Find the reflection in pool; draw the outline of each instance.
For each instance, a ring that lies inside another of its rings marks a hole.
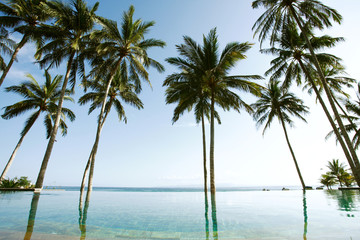
[[[92,192],[91,201],[79,202],[79,191],[44,191],[40,194],[34,194],[26,192],[8,193],[0,193],[0,240],[28,239],[302,239],[360,239],[360,217],[359,213],[360,197],[360,191],[308,191],[304,194],[300,191],[235,191],[217,192],[216,197],[195,191],[166,191],[160,192],[128,191],[108,191],[104,190]]]

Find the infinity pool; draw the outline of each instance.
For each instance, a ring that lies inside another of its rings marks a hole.
[[[120,191],[103,189],[99,191],[93,191],[89,204],[83,204],[79,209],[79,191],[43,191],[39,196],[29,192],[0,193],[0,240],[25,239],[268,239],[360,239],[360,191],[318,190],[307,191],[305,196],[301,190],[281,191],[218,191],[215,199],[210,197],[206,200],[203,192],[199,191]]]

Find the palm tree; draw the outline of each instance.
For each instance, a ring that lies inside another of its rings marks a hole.
[[[342,179],[343,174],[344,176],[345,169],[345,165],[343,163],[339,163],[339,160],[337,159],[333,159],[332,161],[328,161],[328,163],[327,167],[328,167],[330,171],[329,173],[336,177],[341,187],[342,187],[343,182]]]
[[[353,172],[356,176],[356,166],[354,163],[345,143],[341,137],[340,132],[331,115],[328,110],[319,90],[317,88],[318,78],[314,78],[314,70],[311,56],[308,52],[306,43],[302,34],[298,34],[294,27],[289,26],[289,28],[284,30],[282,35],[274,39],[274,44],[277,45],[267,49],[262,49],[261,53],[269,53],[278,56],[270,62],[272,66],[264,75],[271,75],[270,80],[276,80],[283,76],[285,77],[284,84],[283,82],[284,87],[289,87],[292,81],[295,80],[299,86],[302,82],[302,77],[304,74],[308,84],[315,93],[323,109],[325,114],[329,121],[342,147]],[[337,42],[342,41],[342,38],[333,38],[325,35],[320,37],[312,37],[310,40],[315,50],[320,50],[325,47],[333,47]],[[317,58],[320,59],[323,66],[339,66],[340,59],[330,54],[324,53],[317,53]],[[360,173],[358,173],[357,181],[360,183]]]
[[[268,85],[267,89],[263,90],[262,94],[255,104],[250,105],[254,108],[255,112],[253,116],[256,121],[258,126],[263,124],[266,122],[263,132],[263,135],[268,128],[269,128],[272,121],[277,118],[281,124],[283,128],[286,140],[295,164],[298,175],[304,191],[305,189],[305,184],[300,171],[295,155],[289,140],[288,134],[286,128],[286,123],[292,126],[293,122],[290,116],[295,116],[302,120],[306,122],[305,118],[301,115],[308,113],[308,107],[304,106],[302,100],[298,98],[293,94],[288,92],[287,88],[280,88],[280,81],[270,81]]]
[[[127,124],[127,120],[124,108],[121,102],[122,101],[135,107],[138,109],[143,109],[143,104],[135,92],[136,87],[132,82],[131,84],[131,79],[125,78],[123,77],[128,77],[119,71],[112,77],[112,82],[110,87],[107,92],[107,86],[108,82],[103,79],[97,79],[87,82],[87,87],[94,91],[84,94],[79,100],[80,105],[83,105],[87,103],[92,102],[92,103],[89,109],[89,114],[97,108],[101,108],[103,103],[105,94],[108,93],[106,97],[106,101],[105,105],[104,112],[101,112],[99,116],[103,115],[102,121],[97,123],[100,130],[99,136],[96,137],[97,142],[96,146],[94,145],[88,160],[85,172],[84,173],[82,182],[81,187],[81,194],[83,191],[85,186],[85,182],[86,174],[88,170],[91,163],[95,160],[93,155],[97,150],[100,134],[106,119],[112,107],[116,109],[117,114],[120,121],[122,120]],[[82,199],[79,201],[82,202]]]
[[[20,95],[26,99],[9,106],[5,107],[5,111],[1,118],[8,119],[21,115],[31,110],[35,110],[26,121],[25,125],[20,135],[21,136],[0,177],[0,181],[5,177],[14,159],[16,154],[26,135],[39,117],[41,113],[45,113],[44,122],[47,134],[47,138],[49,138],[55,120],[55,116],[57,108],[57,102],[60,96],[60,85],[62,81],[62,76],[57,75],[52,79],[50,74],[45,70],[45,84],[41,85],[36,81],[32,75],[28,74],[27,77],[29,80],[24,82],[17,86],[11,86],[5,89],[8,92],[12,92]],[[65,123],[65,115],[72,121],[75,119],[74,113],[70,110],[66,108],[62,108],[60,124],[60,128],[62,129],[62,134],[64,137],[67,133],[67,126]],[[70,92],[66,90],[66,95],[63,99],[73,101],[73,99],[69,96]]]
[[[75,78],[77,69],[78,63],[74,61],[75,56],[81,52],[85,47],[88,39],[86,35],[93,29],[94,23],[96,17],[95,12],[97,9],[99,4],[98,2],[90,9],[83,0],[73,0],[69,3],[65,3],[58,1],[47,2],[46,10],[55,20],[56,25],[49,29],[53,34],[51,41],[38,49],[36,56],[39,60],[44,53],[44,55],[39,62],[41,67],[48,67],[59,66],[63,60],[67,60],[66,72],[62,87],[57,110],[55,123],[51,133],[42,164],[38,176],[35,188],[42,188],[47,166],[55,140],[60,121],[61,110],[70,74]]]
[[[259,94],[260,85],[248,80],[262,79],[259,75],[233,76],[228,76],[228,72],[233,68],[238,61],[247,57],[243,54],[253,45],[247,42],[243,43],[234,42],[227,44],[225,48],[220,55],[218,54],[219,45],[217,40],[216,29],[212,29],[208,35],[203,37],[203,46],[201,46],[189,37],[184,37],[186,43],[177,49],[185,49],[179,51],[182,58],[171,58],[167,59],[168,62],[182,69],[191,71],[196,77],[193,81],[204,81],[201,91],[196,91],[210,100],[210,184],[211,194],[214,195],[216,190],[215,186],[214,163],[214,124],[216,112],[215,109],[215,104],[226,110],[234,109],[239,112],[242,107],[248,112],[252,111],[251,107],[247,104],[234,92],[229,89],[235,89],[255,94]],[[181,79],[175,77],[165,84],[169,86],[173,82],[179,82]],[[190,45],[188,50],[185,45]],[[188,92],[192,93],[191,88]]]
[[[119,70],[125,79],[131,79],[135,86],[135,92],[138,93],[141,91],[141,79],[145,79],[150,84],[147,68],[154,67],[160,72],[165,71],[162,65],[147,55],[147,50],[153,47],[164,47],[165,43],[163,41],[151,38],[145,40],[145,35],[155,23],[153,21],[144,23],[141,19],[133,20],[134,11],[134,7],[130,6],[128,11],[123,13],[123,19],[119,28],[116,22],[114,21],[99,17],[98,21],[103,28],[93,32],[90,37],[95,44],[85,53],[85,57],[90,59],[90,62],[93,68],[90,74],[92,77],[108,73],[109,78],[107,84],[98,121],[99,122],[95,141],[91,153],[91,160],[89,177],[88,182],[88,193],[92,191],[92,186],[95,158],[98,146],[102,124],[104,116],[107,99],[112,81]],[[86,175],[86,169],[84,175]]]
[[[4,27],[0,26],[0,53],[6,55],[12,55],[13,53],[13,49],[14,49],[16,44],[15,43],[12,39],[9,38],[9,34],[7,30]],[[5,70],[6,66],[6,64],[3,58],[4,57],[0,55],[0,69],[1,71]]]
[[[208,120],[210,117],[210,98],[204,90],[205,84],[201,76],[196,76],[196,72],[191,68],[191,64],[185,65],[178,62],[186,63],[187,59],[173,58],[169,58],[165,60],[178,67],[180,71],[179,73],[174,73],[168,76],[164,81],[163,86],[169,86],[166,90],[166,104],[179,103],[174,110],[172,122],[175,123],[186,110],[190,111],[194,108],[195,119],[198,124],[201,120],[202,132],[203,158],[204,180],[204,191],[206,195],[208,190],[207,183],[207,169],[205,125],[205,116]],[[177,48],[180,55],[186,58],[187,55],[191,55],[191,51],[195,52],[198,45],[190,38],[185,35],[184,40],[185,44],[177,45]],[[215,118],[217,118],[219,124],[221,123],[219,115],[215,110]]]
[[[315,67],[320,80],[324,88],[328,100],[335,116],[337,122],[341,131],[341,134],[336,134],[342,146],[344,152],[355,175],[355,170],[359,176],[360,172],[360,163],[353,146],[343,124],[336,107],[327,82],[323,73],[322,69],[309,38],[310,34],[312,28],[322,29],[326,27],[332,26],[332,20],[338,23],[342,21],[342,16],[335,10],[323,4],[317,0],[255,0],[252,4],[252,8],[258,8],[262,6],[266,8],[266,10],[254,24],[255,34],[259,35],[260,42],[263,42],[270,34],[270,44],[274,46],[274,42],[278,35],[283,33],[285,29],[294,24],[300,29],[312,58],[312,62]],[[356,176],[358,184],[360,183],[360,177]],[[344,138],[346,145],[342,142],[342,137]],[[335,133],[338,129],[334,129]]]
[[[37,28],[50,18],[46,11],[44,11],[44,3],[46,3],[46,0],[7,0],[8,4],[0,3],[0,12],[3,14],[0,17],[0,26],[12,28],[14,32],[18,32],[22,35],[22,39],[20,41],[16,46],[13,52],[9,62],[6,66],[0,78],[0,86],[1,86],[15,59],[19,51],[27,42],[32,41],[36,41],[41,45],[41,40],[42,34]]]

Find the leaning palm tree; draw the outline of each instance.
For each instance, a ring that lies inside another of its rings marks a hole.
[[[307,45],[305,40],[303,34],[298,34],[297,30],[292,25],[283,31],[282,35],[275,38],[274,41],[274,46],[268,49],[262,49],[261,53],[271,53],[277,57],[271,61],[271,68],[264,75],[271,75],[270,80],[277,80],[283,76],[284,76],[284,87],[289,87],[293,80],[299,85],[303,83],[303,75],[307,81],[306,83],[315,93],[317,98],[323,109],[326,116],[334,131],[348,161],[355,175],[357,170],[356,166],[353,162],[352,158],[347,148],[346,144],[341,137],[340,132],[336,124],[328,110],[326,105],[318,88],[318,79],[314,73],[313,62],[311,56],[307,50]],[[312,37],[310,40],[316,51],[318,51],[326,47],[333,47],[337,42],[342,41],[342,38],[333,38],[325,35],[320,37]],[[316,53],[317,58],[319,59],[323,67],[330,66],[338,66],[340,59],[333,55],[326,53]],[[360,183],[360,173],[358,173],[357,181]]]
[[[50,74],[45,70],[45,84],[41,85],[36,81],[32,75],[28,74],[27,76],[29,80],[24,82],[17,86],[11,86],[5,89],[8,92],[12,92],[20,95],[26,99],[9,106],[5,107],[5,111],[1,118],[7,119],[11,119],[31,110],[35,110],[27,120],[23,129],[20,135],[21,136],[0,177],[0,181],[5,177],[14,159],[16,154],[22,143],[26,135],[42,113],[45,113],[44,122],[47,134],[47,138],[49,138],[55,119],[57,107],[56,103],[60,96],[60,85],[62,81],[62,75],[57,75],[52,79]],[[60,124],[60,128],[62,129],[62,135],[65,136],[67,132],[67,126],[65,123],[65,115],[72,121],[75,119],[74,113],[70,110],[66,108],[62,108]],[[66,95],[63,100],[73,101],[73,99],[69,96],[70,92],[66,90]]]
[[[13,53],[13,49],[14,49],[16,44],[15,43],[12,39],[9,38],[9,34],[7,30],[3,27],[0,26],[0,54],[1,52],[0,59],[0,71],[1,71],[5,70],[6,66],[6,64],[3,57],[5,55],[10,55],[10,57]]]
[[[268,85],[267,89],[263,90],[262,94],[255,104],[250,105],[254,108],[255,112],[253,116],[256,121],[258,126],[265,123],[263,134],[270,126],[275,117],[277,118],[282,125],[287,143],[293,159],[303,190],[305,190],[305,184],[298,165],[294,152],[290,143],[286,127],[286,123],[292,126],[293,122],[290,116],[294,116],[306,122],[305,118],[301,115],[308,114],[308,108],[304,105],[302,100],[298,98],[292,93],[288,92],[287,88],[282,88],[279,81],[270,81]]]
[[[39,44],[41,44],[41,39],[42,35],[38,28],[38,27],[49,19],[49,16],[45,10],[44,12],[44,4],[47,0],[7,0],[8,4],[0,3],[0,12],[3,14],[0,17],[0,26],[12,28],[14,32],[18,32],[22,35],[22,39],[20,41],[16,46],[13,52],[9,62],[6,66],[0,78],[0,86],[1,86],[14,61],[16,60],[16,57],[19,51],[27,42],[31,41],[35,41]]]
[[[39,62],[41,67],[48,67],[59,66],[63,60],[67,61],[66,71],[59,99],[55,123],[51,133],[42,164],[38,176],[35,187],[38,188],[42,188],[46,170],[51,154],[56,137],[59,125],[62,106],[70,75],[75,76],[76,74],[78,63],[74,61],[75,57],[86,47],[87,39],[88,41],[87,35],[94,27],[96,15],[95,14],[99,4],[98,2],[90,9],[83,0],[73,0],[68,3],[64,3],[60,1],[56,1],[48,2],[46,10],[55,20],[55,26],[46,30],[53,33],[49,42],[37,50],[36,56],[39,60],[42,55],[44,55]]]
[[[112,78],[111,88],[107,89],[108,81],[104,80],[104,78],[87,81],[87,87],[94,91],[89,92],[82,96],[79,100],[80,105],[83,105],[87,103],[91,102],[91,105],[89,109],[89,114],[97,108],[101,108],[101,111],[98,117],[103,116],[102,120],[98,122],[98,129],[100,129],[99,134],[96,135],[96,139],[87,163],[84,173],[81,186],[81,193],[80,202],[82,202],[82,193],[84,189],[85,185],[86,174],[87,174],[89,167],[94,160],[95,162],[95,156],[94,154],[97,150],[100,138],[100,134],[104,124],[110,112],[111,108],[115,108],[118,116],[119,120],[127,123],[127,119],[126,117],[124,108],[121,102],[129,104],[139,109],[143,109],[143,104],[135,92],[136,88],[135,86],[128,77],[119,70]],[[104,98],[107,93],[105,107],[106,108],[102,109]]]
[[[255,23],[253,27],[255,34],[259,34],[259,39],[262,43],[270,34],[270,44],[273,45],[276,38],[281,34],[290,26],[294,24],[300,29],[312,58],[312,62],[314,65],[319,78],[322,84],[333,113],[341,131],[341,134],[336,134],[341,144],[345,154],[353,171],[355,170],[360,175],[360,163],[350,139],[346,131],[333,99],[332,95],[318,59],[316,56],[314,48],[310,41],[310,33],[312,28],[321,29],[332,26],[332,20],[340,24],[342,17],[336,10],[329,7],[316,0],[255,0],[252,4],[253,8],[265,7],[266,10]],[[358,184],[360,181],[360,177],[357,177]],[[341,143],[343,137],[345,144]]]
[[[164,47],[165,43],[163,41],[151,38],[145,40],[145,35],[155,23],[153,21],[144,23],[141,19],[133,20],[134,11],[134,7],[130,6],[128,11],[123,13],[123,18],[120,26],[114,21],[99,17],[98,20],[103,29],[95,31],[90,35],[90,39],[95,43],[84,54],[86,58],[90,59],[90,63],[93,68],[91,71],[90,76],[94,77],[103,75],[103,73],[108,73],[108,78],[105,92],[103,96],[103,100],[99,117],[96,138],[91,153],[91,160],[89,177],[88,182],[88,194],[91,193],[95,160],[100,134],[106,106],[106,102],[113,79],[119,71],[123,75],[124,79],[130,79],[134,84],[136,93],[140,93],[141,89],[141,79],[146,80],[150,85],[149,76],[147,69],[154,66],[160,72],[165,71],[162,65],[148,56],[147,50],[154,47]],[[86,88],[86,80],[84,83]]]
[[[180,51],[181,58],[170,58],[166,61],[183,69],[191,69],[196,76],[196,79],[200,79],[205,83],[201,86],[203,93],[197,92],[204,95],[209,98],[210,106],[210,186],[211,194],[214,195],[216,190],[215,185],[214,162],[214,125],[216,112],[215,109],[215,104],[226,110],[234,109],[239,112],[242,107],[248,112],[252,111],[251,107],[242,100],[232,89],[248,92],[255,94],[259,94],[260,85],[248,80],[263,79],[257,75],[249,75],[243,76],[239,75],[233,76],[228,75],[229,71],[233,68],[238,61],[246,57],[244,53],[253,45],[247,42],[243,43],[234,42],[227,44],[224,50],[218,55],[219,46],[217,38],[216,29],[212,29],[208,35],[203,37],[203,46],[198,45],[195,41],[188,37],[184,37],[186,44],[194,45],[193,49],[187,49],[184,45],[184,50],[189,52],[184,52]],[[181,79],[174,78],[171,82],[177,82]]]

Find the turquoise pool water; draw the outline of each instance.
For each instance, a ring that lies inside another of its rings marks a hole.
[[[89,205],[83,205],[79,211],[79,191],[43,191],[40,196],[29,192],[0,193],[0,240],[25,239],[360,239],[360,191],[317,190],[307,191],[304,196],[301,190],[281,191],[218,191],[215,199],[208,198],[206,203],[203,191],[148,190],[130,190],[103,189],[92,193]]]

